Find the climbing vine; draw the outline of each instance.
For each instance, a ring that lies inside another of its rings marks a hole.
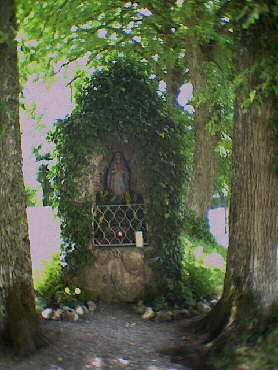
[[[76,106],[72,114],[64,119],[56,122],[55,128],[47,137],[55,144],[54,155],[57,162],[50,170],[48,176],[52,184],[52,205],[58,208],[58,213],[61,223],[62,249],[70,270],[85,263],[91,255],[90,249],[92,234],[91,228],[92,218],[90,201],[80,200],[80,191],[75,180],[87,175],[89,161],[92,154],[101,150],[100,142],[105,139],[129,144],[137,153],[148,197],[147,212],[147,221],[149,228],[148,237],[153,256],[159,259],[166,276],[177,278],[180,273],[181,261],[180,236],[183,227],[185,186],[191,157],[187,155],[189,151],[191,131],[182,120],[172,120],[166,105],[157,92],[157,84],[149,79],[142,65],[135,65],[129,61],[116,61],[86,80],[76,95]]]

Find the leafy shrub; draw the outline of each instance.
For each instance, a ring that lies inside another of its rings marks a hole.
[[[182,276],[180,280],[164,278],[161,278],[160,283],[167,288],[164,295],[156,296],[150,293],[146,302],[152,306],[156,310],[163,310],[173,308],[174,304],[183,305],[190,307],[194,306],[201,298],[209,298],[215,296],[221,296],[225,274],[225,261],[227,252],[226,248],[215,243],[208,243],[184,235],[182,239],[183,258],[182,261]],[[171,294],[173,303],[168,298]],[[214,263],[210,263],[215,259]]]
[[[214,268],[208,268],[201,265],[190,263],[185,263],[185,269],[187,276],[186,282],[192,291],[193,297],[197,300],[204,297],[209,297],[215,294],[221,293],[222,284],[224,277],[224,272],[222,274],[220,269]],[[220,278],[220,283],[218,282]]]
[[[220,295],[222,291],[225,273],[225,266],[224,261],[226,257],[226,249],[223,247],[216,244],[202,243],[202,246],[195,240],[183,237],[183,242],[184,253],[183,262],[183,279],[182,283],[185,296],[184,298],[190,301],[187,303],[194,303],[201,298],[215,295]],[[206,264],[206,257],[211,255],[219,256],[219,260],[224,262],[219,266],[217,266],[217,262],[214,267]],[[200,250],[198,256],[197,250]],[[192,293],[190,297],[189,291]]]
[[[187,305],[188,306],[194,306],[196,302],[192,289],[193,288],[186,283],[188,282],[183,279],[184,280],[178,281],[170,281],[169,280],[168,285],[172,292],[175,294],[179,301],[178,303],[183,303]]]
[[[51,305],[57,304],[56,300],[56,296],[57,292],[63,290],[64,286],[64,283],[61,276],[61,269],[60,258],[59,253],[54,253],[51,262],[45,262],[45,269],[43,277],[37,282],[35,282],[35,289],[40,297],[47,303]]]
[[[197,239],[201,240],[206,243],[215,244],[216,244],[216,241],[214,237],[209,230],[208,224],[202,219],[197,217],[194,213],[194,212],[188,209],[187,209],[184,214],[185,226],[184,233],[185,231],[186,235],[193,239]]]
[[[81,302],[85,303],[85,297],[83,292],[77,287],[69,287],[63,279],[62,268],[60,261],[60,257],[59,253],[54,253],[51,262],[45,262],[45,271],[43,277],[37,282],[35,282],[35,288],[37,295],[37,305],[39,309],[48,306],[52,306],[56,307],[66,305],[72,307],[76,306]]]
[[[85,303],[85,298],[84,294],[78,287],[74,288],[70,288],[67,286],[61,291],[57,291],[56,297],[57,301],[60,306],[66,305],[67,306],[74,307],[81,303]]]
[[[155,297],[153,301],[152,302],[152,306],[156,311],[165,310],[169,309],[169,305],[168,304],[165,297],[162,294],[161,296]]]
[[[27,185],[25,185],[25,191],[26,201],[27,207],[35,207],[37,204],[36,198],[36,194],[37,190]]]

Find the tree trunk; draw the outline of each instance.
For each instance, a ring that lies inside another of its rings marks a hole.
[[[218,136],[209,132],[207,125],[210,119],[210,108],[208,103],[204,102],[200,102],[196,108],[193,127],[195,139],[194,159],[192,176],[186,204],[199,218],[205,218],[208,209],[210,205],[213,189],[217,166],[218,165],[217,154],[214,150],[218,140]],[[194,45],[194,40],[189,49],[190,51],[187,55],[193,89],[193,93],[197,96],[205,90],[207,82],[207,78],[202,66],[206,59],[207,59],[204,53],[198,45]],[[194,101],[198,101],[197,97]]]
[[[174,106],[177,105],[177,98],[179,89],[184,82],[184,77],[182,73],[179,69],[174,67],[175,66],[168,65],[167,68],[167,72],[165,76],[163,76],[164,79],[167,85],[167,93],[169,97],[170,102],[173,103]]]
[[[2,40],[0,44],[0,129],[0,204],[1,208],[0,215],[0,338],[4,337],[11,342],[21,354],[34,350],[39,342],[38,329],[38,322],[35,311],[30,252],[30,246],[29,242],[22,168],[21,146],[19,120],[19,106],[18,102],[19,88],[17,65],[17,46],[14,39],[16,26],[15,0],[1,0],[0,5],[0,28]]]
[[[242,95],[239,89],[235,104],[235,128],[234,139],[232,195],[230,214],[230,233],[227,274],[225,283],[227,292],[234,290],[239,298],[247,295],[253,298],[251,304],[256,306],[256,309],[262,313],[278,298],[278,270],[277,266],[278,226],[278,178],[277,173],[274,169],[274,164],[277,154],[277,138],[272,127],[272,122],[277,115],[277,107],[274,97],[269,96],[259,108],[255,101],[245,114],[240,108],[247,97]],[[246,72],[254,65],[260,61],[256,52],[245,49],[238,57],[239,64],[238,69]],[[255,89],[257,84],[256,77],[251,75],[249,79],[249,91]],[[236,302],[239,310],[241,303],[241,298]]]
[[[224,291],[222,298],[215,308],[203,322],[205,328],[210,330],[212,338],[218,336],[229,322],[234,322],[232,326],[237,328],[237,333],[245,335],[255,330],[263,330],[263,326],[278,300],[278,183],[278,174],[274,167],[274,163],[277,157],[277,134],[273,128],[273,123],[277,116],[277,105],[273,91],[272,86],[268,86],[268,90],[262,90],[259,99],[252,102],[245,112],[242,108],[253,91],[259,91],[259,85],[261,81],[257,78],[261,71],[260,62],[270,60],[272,56],[271,51],[274,43],[267,45],[266,40],[271,39],[271,23],[268,19],[259,21],[253,28],[253,39],[250,43],[250,29],[248,37],[239,33],[241,42],[238,46],[237,69],[244,77],[243,83],[237,90],[235,105],[235,122],[233,142],[232,194],[229,219],[230,235]],[[268,24],[270,31],[263,29]]]
[[[210,205],[212,196],[218,161],[217,158],[217,154],[214,150],[218,140],[216,134],[210,134],[204,124],[209,121],[209,112],[206,104],[202,104],[197,109],[194,121],[194,133],[195,139],[194,158],[192,178],[190,185],[186,202],[186,206],[194,212],[196,216],[203,219],[206,217],[208,209]]]
[[[206,126],[210,119],[209,103],[201,103],[196,109],[194,116],[194,128],[193,126],[195,140],[194,155],[194,160],[192,172],[192,178],[186,202],[186,206],[194,212],[197,217],[204,219],[207,213],[211,200],[215,178],[218,161],[216,152],[214,150],[218,140],[217,134],[210,134]],[[205,57],[198,46],[193,47],[191,42],[190,45],[191,52],[187,56],[189,61],[190,71],[194,91],[196,95],[204,90],[206,86],[206,76],[201,67]],[[164,77],[167,84],[167,90],[170,100],[173,104],[177,104],[177,98],[178,90],[184,81],[183,72],[171,65],[167,65],[167,73]]]

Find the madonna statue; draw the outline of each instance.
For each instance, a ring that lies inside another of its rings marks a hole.
[[[129,192],[130,190],[130,170],[125,159],[123,154],[120,152],[115,152],[112,159],[109,167],[107,173],[107,181],[106,186],[118,199],[123,200],[124,198],[124,193]]]

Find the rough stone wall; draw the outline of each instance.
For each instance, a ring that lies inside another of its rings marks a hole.
[[[88,299],[99,300],[106,303],[118,302],[127,303],[136,301],[144,296],[144,286],[145,280],[144,251],[140,248],[131,247],[119,248],[111,247],[109,248],[94,248],[93,253],[94,257],[94,261],[83,268],[75,279],[75,283],[85,291]]]

